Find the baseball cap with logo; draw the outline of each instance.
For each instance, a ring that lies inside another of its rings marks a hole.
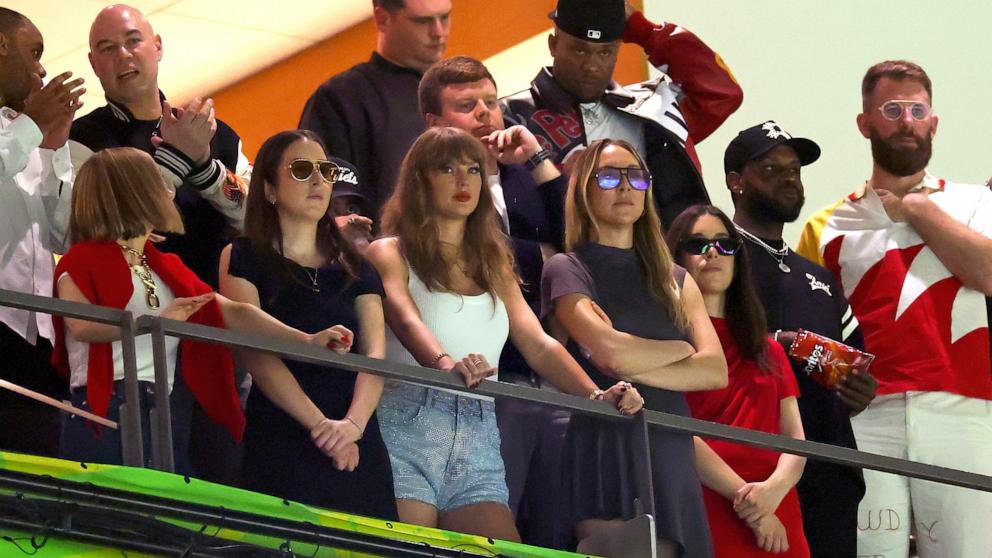
[[[612,42],[621,39],[626,23],[624,0],[558,0],[556,8],[549,16],[561,30],[577,38],[591,42],[602,43]]]
[[[339,167],[333,186],[332,197],[345,196],[352,196],[365,197],[361,190],[357,170],[355,166],[349,162],[343,159],[335,157],[329,157],[327,159]]]
[[[789,145],[796,153],[801,165],[805,166],[814,162],[820,157],[821,149],[816,143],[809,139],[794,137],[779,126],[776,122],[770,120],[741,131],[737,136],[728,146],[725,152],[724,161],[725,172],[740,172],[748,162],[760,156],[781,145]]]

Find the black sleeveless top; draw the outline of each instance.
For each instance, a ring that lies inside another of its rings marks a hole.
[[[597,303],[610,318],[615,329],[643,338],[661,340],[688,340],[687,334],[676,326],[664,304],[651,295],[633,249],[621,249],[590,243],[569,254],[557,254],[546,263],[542,280],[542,316],[552,315],[555,300],[568,294],[582,293]],[[573,529],[576,522],[586,519],[631,519],[634,515],[635,482],[632,425],[576,415],[571,420],[565,444],[563,470],[565,481],[566,514],[564,529]],[[657,535],[681,545],[684,557],[710,558],[713,552],[700,483],[695,466],[695,451],[691,436],[653,428],[650,437]],[[686,416],[691,416],[683,393],[637,385],[648,409]],[[593,363],[584,357],[575,342],[570,340],[566,348],[600,388],[607,388],[618,381],[599,371]],[[674,274],[680,288],[686,271],[675,265]]]

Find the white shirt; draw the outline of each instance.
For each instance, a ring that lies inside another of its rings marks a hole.
[[[43,139],[42,131],[27,115],[19,114],[7,107],[0,109],[0,288],[31,294],[51,297],[54,266],[53,253],[63,253],[67,246],[67,232],[73,175],[68,146],[54,150],[38,148]],[[0,306],[0,321],[34,345],[38,336],[51,340],[54,336],[50,315]]]
[[[636,117],[619,110],[613,109],[599,102],[580,104],[580,110],[588,143],[598,140],[608,138],[615,140],[624,140],[631,144],[642,157],[646,158],[644,132],[644,123]]]
[[[146,315],[157,316],[174,301],[174,295],[158,274],[152,271],[160,304],[158,309],[152,309],[147,306],[144,285],[131,271],[133,292],[124,310],[131,311],[135,317]],[[75,388],[87,386],[88,370],[89,344],[76,341],[70,334],[66,324],[65,329],[66,346],[70,367],[70,387]],[[154,364],[151,335],[142,335],[135,338],[137,376],[139,381],[154,382]],[[168,369],[168,384],[170,393],[174,380],[174,374],[180,339],[172,336],[166,336],[165,341]],[[124,376],[122,345],[120,341],[113,341],[112,346],[113,372],[114,380],[122,380]],[[60,281],[70,275],[66,273],[60,277]]]
[[[492,195],[493,203],[502,221],[506,234],[510,235],[510,230],[508,217],[508,213],[503,190],[501,183],[501,176],[499,173],[487,176],[487,181]]]
[[[440,291],[431,291],[408,265],[410,295],[417,306],[423,322],[431,331],[444,349],[457,362],[471,353],[482,354],[492,366],[497,366],[509,333],[508,315],[502,300],[487,293],[472,296]],[[388,326],[386,332],[386,360],[418,366],[420,365]],[[463,396],[492,401],[490,397],[472,395],[441,388],[433,388]],[[485,379],[498,380],[498,374]]]

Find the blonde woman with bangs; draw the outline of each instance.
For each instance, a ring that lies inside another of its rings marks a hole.
[[[532,368],[566,393],[610,400],[624,413],[638,412],[642,400],[637,391],[617,382],[606,393],[600,389],[556,341],[547,335],[521,294],[506,234],[502,232],[489,189],[482,181],[486,152],[480,141],[459,128],[430,128],[415,141],[404,161],[396,189],[384,208],[382,227],[387,236],[372,243],[366,253],[381,275],[385,292],[384,307],[387,323],[387,360],[430,367],[459,375],[470,388],[497,375],[494,367],[509,336]],[[520,540],[507,504],[508,496],[492,399],[387,380],[378,411],[381,431],[390,453],[399,518],[404,522],[514,541]]]
[[[595,142],[576,157],[566,199],[566,253],[553,256],[546,264],[542,277],[542,312],[550,328],[598,385],[619,379],[633,383],[644,395],[646,408],[690,417],[683,392],[721,388],[727,384],[728,372],[722,350],[695,282],[674,261],[665,244],[646,165],[629,143],[607,139]],[[578,551],[609,555],[609,549],[600,546],[603,534],[618,522],[635,516],[632,425],[573,415],[565,442],[563,527],[579,541]],[[712,549],[695,461],[693,436],[653,428],[650,434],[655,515],[659,556],[710,557]]]
[[[350,346],[351,332],[339,325],[311,335],[288,327],[251,305],[231,301],[213,292],[174,255],[160,253],[149,240],[153,231],[183,233],[183,223],[167,192],[156,164],[148,154],[133,148],[111,148],[96,153],[80,168],[74,186],[69,232],[74,244],[55,269],[55,296],[61,299],[132,311],[133,315],[151,315],[326,346],[345,353]],[[119,327],[70,318],[55,318],[54,364],[69,380],[74,405],[118,421],[123,395],[123,361]],[[233,364],[229,350],[220,346],[167,337],[166,344],[170,391],[177,365],[194,396],[213,420],[224,426],[238,442],[245,424],[234,383]],[[119,431],[88,424],[74,416],[64,418],[59,457],[76,461],[115,464],[122,463]],[[137,371],[140,388],[145,455],[150,458],[149,411],[156,405],[151,341],[147,335],[136,339]],[[186,438],[180,430],[174,430],[174,447],[177,472],[187,473]]]

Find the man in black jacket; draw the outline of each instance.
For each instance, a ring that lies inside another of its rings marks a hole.
[[[330,78],[317,89],[307,102],[298,127],[313,131],[322,139],[330,155],[349,161],[357,168],[361,191],[341,203],[357,214],[338,217],[337,223],[347,236],[369,235],[383,205],[393,191],[401,163],[412,143],[426,128],[418,109],[417,89],[422,73],[443,56],[450,30],[451,0],[373,0],[373,15],[377,30],[377,46],[370,59]]]
[[[171,235],[158,248],[175,253],[202,279],[216,289],[220,252],[242,225],[244,216],[243,198],[250,173],[250,163],[242,153],[240,138],[231,128],[214,117],[213,101],[196,99],[185,108],[172,109],[158,85],[158,65],[162,55],[162,41],[140,10],[124,5],[111,5],[98,14],[91,27],[89,60],[104,89],[108,104],[76,120],[72,126],[70,147],[76,169],[94,152],[105,148],[125,146],[138,148],[152,155],[172,191],[186,227],[186,235]]]
[[[162,41],[144,15],[134,7],[117,4],[102,9],[91,26],[89,60],[104,89],[108,104],[75,121],[72,126],[70,140],[73,164],[78,167],[97,150],[126,146],[144,150],[153,156],[182,216],[186,231],[184,235],[169,235],[158,247],[163,251],[175,253],[199,277],[216,289],[220,252],[241,229],[244,217],[244,199],[252,168],[241,150],[241,140],[230,127],[215,118],[212,100],[196,99],[182,109],[172,109],[158,85],[158,65],[162,55]],[[177,470],[193,473],[208,480],[233,484],[237,478],[240,459],[238,450],[226,432],[210,420],[194,401],[179,374],[172,393]]]

